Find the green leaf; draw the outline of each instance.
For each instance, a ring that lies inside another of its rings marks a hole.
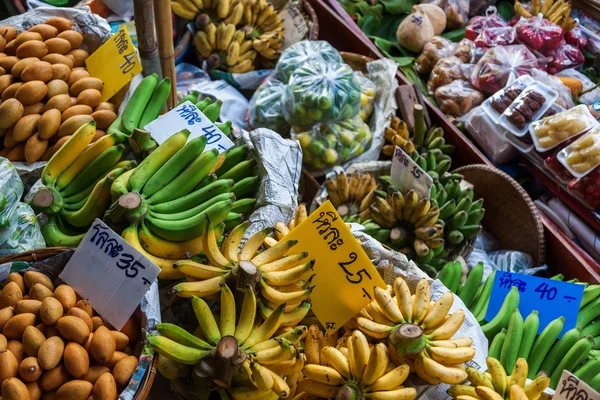
[[[380,18],[384,18],[383,17],[384,8],[382,4],[378,4],[372,5],[366,1],[355,2],[351,0],[339,0],[339,3],[344,9],[347,12],[351,15],[359,16],[359,21],[363,17],[369,15],[374,15]]]
[[[444,32],[441,36],[445,38],[454,42],[458,42],[464,38],[465,36],[466,30],[464,27],[451,31]]]
[[[413,6],[420,2],[413,0],[379,0],[384,6],[386,13],[394,15],[403,14],[409,14]]]
[[[404,67],[409,66],[415,61],[414,57],[391,57],[398,65],[400,67]]]
[[[507,21],[511,20],[515,14],[513,1],[501,0],[496,5],[497,10],[499,15]]]

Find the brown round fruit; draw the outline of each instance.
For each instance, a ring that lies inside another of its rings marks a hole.
[[[26,67],[36,62],[38,62],[41,60],[37,57],[28,57],[20,60],[11,68],[11,74],[16,78],[21,78],[22,73]]]
[[[61,302],[63,309],[67,311],[74,307],[76,303],[76,294],[72,287],[62,284],[64,285],[59,285],[56,289],[54,293],[55,298]]]
[[[92,316],[93,330],[91,331],[95,332],[100,326],[104,326],[104,322],[102,318],[98,316],[94,316],[93,318]]]
[[[71,69],[73,68],[73,61],[69,58],[65,56],[60,54],[52,53],[53,54],[48,54],[42,57],[42,61],[44,61],[48,62],[53,65],[56,64],[63,64],[67,66]]]
[[[42,37],[39,33],[35,32],[23,32],[19,34],[18,34],[16,38],[15,39],[15,50],[19,47],[24,43],[28,42],[29,41],[37,41],[41,43],[43,43],[42,41]]]
[[[51,81],[47,83],[48,90],[47,97],[51,98],[57,95],[64,94],[68,94],[69,87],[68,86],[66,82],[62,80],[57,79],[55,80],[51,80]]]
[[[53,17],[48,19],[45,23],[54,27],[58,30],[59,33],[67,30],[71,30],[72,28],[72,22],[68,19],[60,17]]]
[[[71,106],[71,100],[69,94],[62,94],[53,97],[49,99],[45,106],[45,110],[56,109],[62,114],[65,110]]]
[[[115,366],[113,370],[113,375],[116,381],[119,386],[123,387],[127,386],[131,377],[135,371],[138,365],[138,361],[137,357],[133,356],[127,356],[118,362]]]
[[[111,111],[116,112],[116,108],[115,105],[109,102],[102,102],[96,107],[94,111],[98,111],[107,110]]]
[[[64,364],[68,372],[74,377],[78,379],[83,377],[88,373],[90,363],[89,356],[85,349],[80,345],[73,342],[67,343],[64,353]]]
[[[100,364],[104,364],[111,360],[115,352],[116,348],[116,341],[110,330],[104,326],[100,326],[94,333],[90,347],[90,351],[95,360]]]
[[[14,282],[10,282],[4,287],[0,293],[0,308],[4,308],[10,306],[15,306],[18,302],[22,300],[23,296],[21,289],[18,284]]]
[[[36,317],[35,314],[27,313],[19,314],[14,316],[8,320],[3,329],[2,334],[8,339],[21,339],[23,335],[24,330],[29,326],[34,326]]]
[[[105,110],[96,111],[91,114],[97,124],[97,128],[103,130],[107,130],[114,121],[116,120],[117,116],[113,111]]]
[[[67,315],[75,316],[83,320],[87,324],[90,331],[91,333],[93,330],[93,324],[92,320],[88,314],[83,310],[79,308],[75,307],[73,307],[68,311]]]
[[[48,54],[48,48],[44,42],[35,40],[31,40],[24,43],[19,46],[16,50],[16,56],[20,58],[34,57],[41,58]]]
[[[77,80],[70,88],[70,94],[73,96],[78,96],[83,90],[92,88],[101,91],[103,86],[103,82],[100,79],[92,77],[88,77]]]
[[[62,113],[61,118],[62,123],[71,117],[72,117],[76,115],[88,115],[92,114],[93,111],[91,107],[86,105],[76,105],[70,107]]]
[[[72,59],[74,67],[84,67],[86,59],[89,57],[89,53],[86,51],[82,49],[75,49],[70,51],[65,55],[68,57]]]
[[[14,316],[14,306],[10,306],[0,309],[0,332],[4,327],[4,326],[8,320]]]
[[[40,310],[40,318],[45,324],[50,326],[55,324],[63,315],[64,312],[63,307],[60,301],[53,297],[46,297],[42,302]]]
[[[29,271],[24,274],[24,282],[27,287],[31,288],[38,283],[43,285],[54,292],[54,286],[50,278],[46,275],[40,272],[34,271]]]
[[[47,149],[49,145],[48,140],[44,140],[40,139],[39,135],[40,134],[36,133],[30,137],[25,144],[24,153],[25,159],[28,163],[32,163],[36,162],[40,160]]]
[[[65,339],[73,341],[77,343],[82,344],[86,342],[90,334],[90,330],[87,324],[81,319],[77,317],[73,316],[64,316],[58,320],[57,325],[58,330]]]
[[[37,357],[41,367],[46,370],[50,370],[56,367],[61,361],[63,357],[65,346],[64,342],[61,338],[57,336],[53,336],[44,341],[41,345],[38,352],[38,357]]]
[[[17,378],[10,378],[2,383],[2,400],[31,400],[30,397],[29,392],[26,386],[22,381]]]
[[[46,338],[42,332],[37,328],[33,326],[30,326],[25,329],[22,340],[25,353],[31,357],[37,357],[38,355],[39,349],[46,340]]]
[[[70,69],[68,65],[62,64],[57,64],[51,64],[52,66],[52,79],[59,79],[65,81],[69,79],[71,72],[71,67]]]
[[[93,386],[92,384],[86,381],[82,380],[73,380],[66,383],[59,388],[56,393],[56,399],[83,400],[87,400],[90,395],[92,394]]]
[[[33,27],[28,30],[31,32],[36,32],[40,34],[42,38],[42,40],[48,40],[48,39],[56,37],[58,33],[58,30],[54,27],[50,25],[46,24],[38,24],[33,26]]]
[[[106,372],[99,377],[94,385],[93,390],[93,396],[94,400],[113,400],[117,398],[117,389],[115,379],[111,373]]]
[[[19,374],[22,380],[26,382],[32,382],[37,380],[41,375],[43,371],[38,362],[37,358],[33,357],[27,357],[20,363],[19,368]]]
[[[80,300],[76,303],[75,307],[79,308],[83,310],[91,317],[93,316],[93,309],[91,303],[90,303],[86,300]]]
[[[37,114],[43,114],[45,109],[45,104],[41,102],[39,102],[32,105],[24,106],[24,116],[28,115]]]
[[[22,82],[15,82],[3,91],[1,96],[2,100],[2,101],[14,98],[18,89],[25,83]],[[25,114],[25,108],[24,110],[24,116]]]
[[[9,378],[18,376],[18,372],[19,364],[16,358],[12,352],[8,350],[0,351],[0,383]]]
[[[48,89],[44,81],[37,80],[35,81],[31,81],[26,83],[18,89],[14,97],[24,105],[31,105],[41,101],[46,95]]]
[[[53,296],[53,292],[47,287],[42,284],[36,282],[30,290],[29,294],[30,298],[42,301],[46,298],[48,297],[52,297]]]
[[[48,392],[56,390],[71,379],[71,377],[66,369],[63,364],[61,364],[51,369],[43,372],[42,376],[39,381],[42,390]]]
[[[0,351],[6,350],[7,348],[7,344],[8,342],[5,336],[1,334],[0,335]]]
[[[43,113],[38,123],[38,132],[41,138],[45,140],[50,138],[55,135],[59,128],[61,123],[61,114],[59,110],[55,109],[51,109]],[[55,298],[56,296],[56,290],[55,292]]]
[[[24,82],[28,82],[34,80],[40,80],[44,82],[47,82],[51,80],[53,75],[52,68],[51,64],[43,61],[39,61],[31,64],[26,67],[21,74],[21,78]]]
[[[20,300],[15,306],[15,314],[28,313],[32,313],[39,317],[40,308],[42,303],[37,300],[28,299],[24,300]]]
[[[17,29],[12,26],[3,26],[1,27],[0,28],[0,35],[1,35],[9,42],[15,39],[17,35]]]
[[[48,52],[51,53],[65,54],[71,51],[71,45],[69,41],[65,39],[56,37],[58,38],[53,38],[49,39],[44,42],[48,48]]]
[[[1,57],[0,60],[0,67],[1,67],[8,73],[12,72],[12,68],[21,60],[17,57],[15,56],[7,56],[5,57]]]
[[[87,70],[83,68],[74,68],[71,72],[69,79],[66,81],[70,88],[74,83],[83,78],[90,77],[92,77],[91,76]]]
[[[77,104],[87,105],[92,108],[96,107],[100,104],[102,96],[101,92],[95,89],[86,89],[81,92],[77,97]]]
[[[24,116],[13,126],[13,135],[14,139],[20,142],[26,141],[28,139],[37,131],[38,123],[42,115],[36,114]]]
[[[76,49],[80,47],[82,45],[83,41],[83,36],[78,32],[71,30],[66,30],[57,35],[59,36],[58,37],[69,41],[72,49]]]

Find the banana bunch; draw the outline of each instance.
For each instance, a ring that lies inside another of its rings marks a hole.
[[[527,361],[523,358],[519,358],[511,375],[508,375],[499,360],[489,356],[486,360],[488,372],[483,373],[474,368],[468,367],[466,371],[471,386],[463,385],[456,385],[448,389],[448,394],[454,399],[507,400],[532,400],[539,399],[544,390],[548,387],[550,379],[544,375],[539,376],[527,385],[526,380],[530,372]]]
[[[121,161],[127,150],[125,135],[115,133],[104,136],[89,146],[96,132],[96,124],[92,121],[80,127],[72,137],[49,160],[42,173],[42,181],[46,187],[37,192],[31,200],[32,206],[38,212],[43,212],[49,216],[49,222],[41,229],[48,246],[61,246],[76,247],[82,239],[87,229],[96,218],[101,218],[110,204],[110,188],[115,179],[135,166],[135,161]]]
[[[246,159],[249,149],[245,146],[234,147],[219,155],[216,149],[204,151],[207,139],[204,135],[187,142],[190,132],[185,130],[171,136],[146,158],[140,164],[136,169],[125,174],[115,181],[111,188],[114,203],[104,217],[115,224],[127,221],[131,224],[121,234],[131,244],[161,268],[160,279],[174,279],[183,277],[182,273],[172,267],[176,261],[205,251],[201,238],[209,220],[222,231],[231,229],[253,211],[257,199],[252,198],[259,179],[253,175],[254,159]]]
[[[595,391],[600,391],[600,350],[591,350],[587,360],[579,367],[573,371],[575,376],[585,382],[592,387]]]
[[[234,399],[258,398],[267,395],[272,391],[282,398],[288,398],[291,389],[282,377],[302,370],[306,357],[297,350],[296,345],[307,333],[306,326],[298,326],[278,336],[273,336],[280,327],[285,307],[282,303],[272,314],[261,323],[256,324],[257,299],[250,285],[245,286],[240,312],[236,312],[236,300],[233,293],[226,284],[220,283],[218,292],[220,296],[220,313],[218,322],[205,300],[191,295],[192,306],[200,326],[195,335],[188,332],[176,325],[168,323],[162,323],[155,325],[160,335],[151,334],[147,336],[147,340],[160,356],[170,359],[172,366],[167,369],[169,376],[180,376],[186,372],[185,365],[193,365],[193,373],[202,378],[210,379],[216,387],[226,389]]]
[[[255,69],[256,65],[257,52],[253,48],[253,40],[247,39],[244,31],[237,28],[234,23],[221,22],[219,23],[210,23],[197,31],[194,40],[194,45],[200,56],[206,60],[210,68],[221,69],[233,73],[244,73]]]
[[[289,223],[281,222],[277,222],[274,232],[274,237],[270,236],[266,236],[264,243],[265,247],[269,248],[274,246],[288,234],[292,230],[306,219],[308,215],[306,205],[302,203],[297,208],[292,219],[291,219]]]
[[[402,386],[409,373],[408,365],[395,366],[390,360],[386,345],[382,343],[370,345],[366,337],[360,330],[349,331],[350,335],[345,339],[345,347],[339,349],[331,345],[322,347],[317,362],[310,362],[310,356],[301,372],[306,377],[297,381],[297,392],[324,398],[364,398],[376,400],[413,400],[416,396],[416,390],[412,388],[406,388]],[[306,338],[305,346],[308,353],[310,334]]]
[[[237,20],[236,24],[240,22],[243,11],[243,1],[239,0],[171,0],[171,9],[173,13],[185,20],[195,20],[197,27],[201,28],[202,26],[211,21],[217,22],[224,21]]]
[[[222,282],[228,280],[239,286],[251,281],[258,287],[254,288],[262,294],[262,300],[259,310],[263,318],[269,318],[283,303],[285,312],[281,321],[281,326],[294,326],[304,318],[310,309],[310,303],[307,299],[313,290],[310,284],[314,261],[308,260],[306,253],[288,254],[295,244],[295,240],[283,241],[264,251],[259,251],[267,235],[272,232],[272,228],[266,228],[252,235],[239,250],[240,243],[249,225],[247,221],[234,228],[218,248],[215,225],[209,219],[208,226],[202,236],[203,249],[209,262],[207,265],[188,260],[177,261],[173,266],[175,270],[195,280],[176,284],[171,291],[185,298],[191,296],[206,297],[218,293]]]
[[[376,189],[377,185],[375,178],[369,173],[360,174],[356,171],[348,178],[346,174],[342,171],[335,176],[326,179],[325,185],[329,199],[335,207],[342,218],[347,222],[359,222],[359,218],[364,221],[369,218],[370,212],[369,207],[373,204],[375,196],[374,190]]]
[[[397,146],[403,149],[409,155],[416,151],[415,145],[411,139],[407,124],[398,117],[394,115],[391,120],[389,127],[385,128],[384,135],[386,142],[383,148],[383,154],[387,156],[392,157],[395,151],[395,147]]]
[[[449,315],[454,298],[453,292],[447,292],[436,301],[432,301],[429,282],[425,279],[420,280],[413,296],[404,278],[398,277],[394,282],[393,289],[394,297],[392,297],[391,288],[387,290],[376,287],[373,301],[361,311],[356,321],[358,328],[367,335],[378,340],[388,338],[396,357],[409,363],[419,377],[431,384],[447,383],[456,384],[463,382],[467,376],[461,364],[471,360],[476,355],[470,338],[452,338],[464,323],[464,311],[459,310]]]
[[[252,40],[253,49],[261,56],[263,66],[274,66],[281,53],[284,36],[283,22],[280,15],[271,3],[264,0],[245,0],[242,21],[243,29],[246,34],[246,38]]]
[[[569,1],[561,0],[545,0],[542,5],[541,0],[532,0],[530,11],[518,0],[515,0],[514,7],[515,13],[521,17],[528,18],[536,17],[540,13],[551,22],[561,26],[565,31],[569,31],[577,25],[577,22],[570,16],[571,12],[571,5]]]

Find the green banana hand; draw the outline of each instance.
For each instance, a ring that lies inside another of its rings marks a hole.
[[[137,126],[138,128],[143,129],[148,124],[156,119],[165,105],[171,89],[171,79],[167,77],[157,84],[142,114]]]
[[[194,191],[184,196],[171,201],[166,202],[153,205],[149,208],[156,213],[175,213],[187,210],[193,208],[195,205],[204,203],[210,199],[223,193],[231,192],[234,185],[234,180],[220,179],[211,183],[204,187]]]
[[[126,132],[130,133],[139,126],[140,120],[145,109],[148,104],[158,82],[158,74],[153,74],[144,78],[136,88],[127,103],[123,111],[122,124],[126,131]]]

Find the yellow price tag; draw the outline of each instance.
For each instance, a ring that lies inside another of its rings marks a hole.
[[[142,71],[142,67],[125,25],[123,25],[117,32],[96,51],[86,59],[86,65],[89,73],[94,77],[101,79],[104,83],[102,91],[102,101],[107,101],[116,93],[131,81],[133,77]]]
[[[333,205],[327,201],[287,235],[283,240],[295,239],[299,242],[294,247],[294,252],[308,252],[310,258],[315,259],[313,283],[315,287],[311,295],[312,309],[318,319],[326,329],[328,334],[332,333],[339,329],[354,316],[373,299],[375,285],[385,289],[386,285],[369,258],[337,212]]]

